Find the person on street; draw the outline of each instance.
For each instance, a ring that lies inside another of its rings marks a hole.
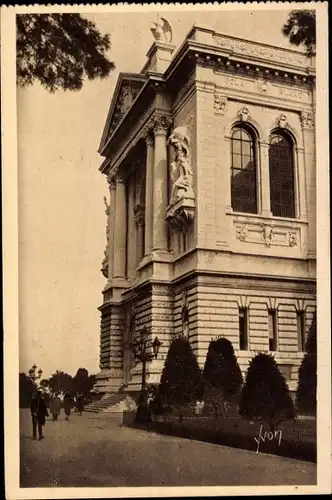
[[[43,433],[43,427],[45,424],[45,417],[49,415],[46,406],[42,393],[39,389],[33,399],[32,399],[30,407],[32,419],[33,429],[33,439],[36,440],[37,438],[37,427],[38,429],[38,435],[40,441],[44,438]]]
[[[71,397],[68,393],[64,395],[63,405],[65,413],[65,420],[68,421],[69,421],[69,417],[71,413],[72,405],[73,407],[73,402]]]
[[[50,410],[52,414],[53,420],[53,421],[57,421],[61,411],[62,403],[62,402],[57,393],[52,399],[50,403]]]
[[[79,394],[77,398],[77,411],[78,411],[80,416],[81,416],[84,409],[84,399],[83,394]]]

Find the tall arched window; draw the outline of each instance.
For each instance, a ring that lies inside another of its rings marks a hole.
[[[293,156],[293,143],[290,137],[282,131],[277,131],[271,134],[269,152],[269,168],[270,186],[271,208],[272,214],[275,216],[295,218],[295,191]]]
[[[232,209],[237,212],[252,213],[257,213],[257,199],[256,176],[255,140],[251,129],[240,126],[233,129],[231,140],[231,199]]]

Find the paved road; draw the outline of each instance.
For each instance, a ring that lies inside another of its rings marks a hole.
[[[46,438],[41,441],[33,441],[31,435],[31,422],[28,410],[21,410],[21,487],[44,487],[59,486],[63,487],[80,486],[100,487],[131,486],[218,486],[241,485],[291,485],[316,484],[316,466],[310,463],[274,456],[205,443],[128,428],[121,426],[120,416],[108,415],[97,415],[85,413],[81,416],[73,414],[69,422],[64,421],[64,414],[58,422],[47,421],[44,429]]]

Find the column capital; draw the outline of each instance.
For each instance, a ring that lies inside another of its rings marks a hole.
[[[259,139],[259,142],[260,146],[267,148],[271,145],[270,144],[269,138],[264,136]]]
[[[116,185],[116,180],[114,175],[108,174],[107,177],[107,183],[109,184],[109,188],[111,189],[115,189]]]
[[[125,183],[125,179],[124,176],[118,173],[117,173],[115,177],[116,184],[123,184]]]
[[[314,120],[313,113],[310,111],[301,111],[301,117],[300,115],[302,128],[304,130],[313,130],[314,128]]]
[[[147,127],[143,130],[142,137],[143,139],[146,143],[147,147],[149,146],[153,146],[154,138],[153,140],[152,129],[152,125],[150,122]]]
[[[141,226],[144,224],[145,213],[145,209],[144,205],[140,204],[137,204],[134,208],[134,213],[136,227]]]
[[[151,121],[151,127],[153,131],[154,135],[167,135],[168,130],[172,124],[172,119],[166,116],[155,116]]]

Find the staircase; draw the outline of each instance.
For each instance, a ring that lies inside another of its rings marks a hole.
[[[122,413],[126,408],[126,395],[124,394],[114,393],[109,395],[98,401],[95,401],[85,406],[84,411],[94,413]]]

